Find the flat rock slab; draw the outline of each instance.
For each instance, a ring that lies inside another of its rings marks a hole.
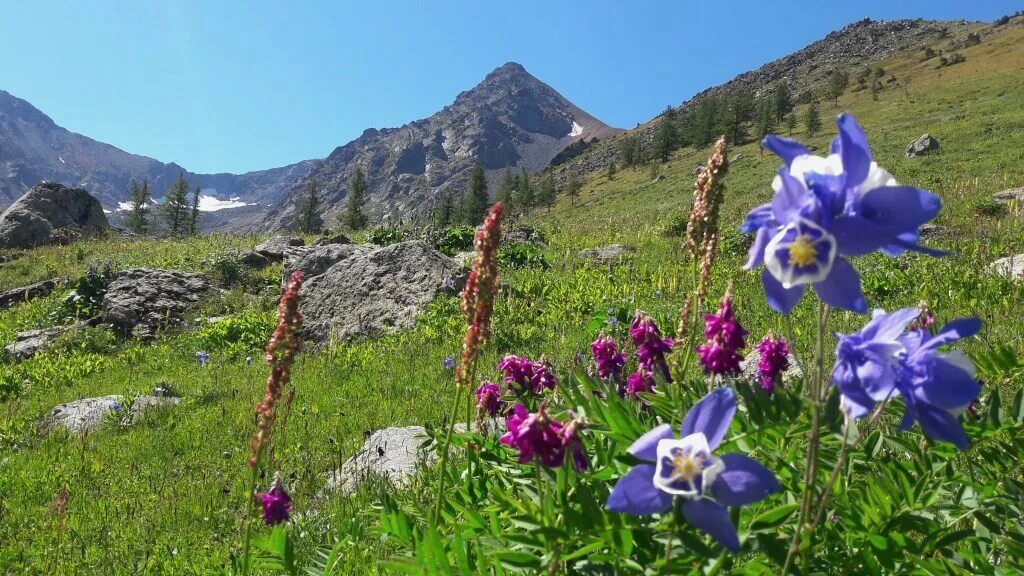
[[[577,258],[583,261],[599,265],[612,265],[621,263],[630,258],[635,251],[633,248],[618,244],[614,244],[608,246],[584,249],[577,254]]]
[[[81,325],[77,324],[72,324],[26,331],[17,333],[15,341],[4,347],[3,355],[6,360],[15,362],[29,359],[49,348],[61,336]]]
[[[145,339],[153,338],[159,330],[180,322],[188,309],[199,301],[211,288],[209,283],[201,274],[170,270],[140,268],[122,272],[109,286],[103,301],[103,320],[123,334]]]
[[[40,430],[45,433],[50,433],[62,427],[75,436],[94,431],[100,427],[107,418],[116,418],[118,414],[129,422],[135,417],[151,409],[180,404],[181,399],[176,397],[141,395],[135,397],[129,408],[124,407],[124,398],[118,394],[98,397],[86,398],[58,405],[49,411],[40,422]]]
[[[4,310],[13,306],[33,299],[51,294],[62,281],[62,279],[50,279],[9,290],[0,294],[0,310]]]
[[[320,236],[313,242],[313,246],[339,245],[342,244],[351,244],[351,240],[344,234],[336,234],[338,235],[324,236]]]
[[[258,245],[254,249],[255,252],[274,262],[279,262],[283,260],[289,248],[300,247],[305,245],[304,239],[300,237],[275,236]]]
[[[992,196],[994,200],[1001,203],[1008,203],[1016,201],[1024,201],[1024,187],[1019,188],[1008,189],[997,193]]]
[[[995,261],[989,266],[989,270],[994,273],[1011,279],[1017,281],[1024,280],[1024,254],[1017,255],[1001,258]]]
[[[438,296],[457,294],[464,283],[467,268],[422,242],[409,241],[382,247],[363,245],[331,245],[297,250],[289,255],[285,266],[286,274],[296,269],[304,272],[305,280],[301,290],[300,309],[305,319],[302,335],[304,339],[322,342],[334,337],[345,339],[357,336],[375,336],[409,326],[420,311]]]

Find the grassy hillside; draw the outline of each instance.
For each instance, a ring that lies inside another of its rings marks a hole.
[[[0,365],[0,563],[8,574],[221,574],[238,542],[245,497],[253,408],[262,396],[268,367],[244,361],[269,334],[274,298],[259,286],[275,285],[277,268],[243,283],[256,297],[239,288],[211,300],[195,313],[196,328],[145,345],[118,340],[100,328],[83,332],[51,352],[21,364]],[[883,62],[885,69],[908,83],[908,91],[888,89],[875,102],[867,92],[844,94],[835,110],[823,103],[823,118],[845,109],[853,113],[867,131],[877,160],[903,182],[932,190],[942,198],[941,231],[925,241],[952,253],[942,261],[909,255],[892,260],[874,256],[858,260],[869,302],[889,309],[929,302],[941,320],[978,313],[987,327],[966,349],[974,356],[1000,343],[1024,357],[1024,312],[1020,285],[986,273],[987,264],[998,257],[1024,252],[1020,211],[992,206],[991,194],[1024,184],[1024,27],[1016,25],[963,52],[967,62],[939,69],[912,53]],[[496,378],[495,362],[506,353],[548,356],[560,375],[568,375],[604,320],[607,308],[642,309],[669,327],[691,286],[688,263],[679,239],[665,232],[689,211],[694,167],[705,159],[709,150],[683,149],[653,175],[648,167],[591,177],[577,202],[562,197],[554,208],[527,218],[547,233],[549,269],[502,270],[504,283],[515,289],[496,304],[494,338],[482,363],[484,377]],[[298,511],[293,533],[303,535],[299,557],[309,559],[313,543],[338,539],[345,544],[345,574],[383,573],[379,565],[399,544],[378,538],[378,488],[372,485],[350,498],[315,499],[330,472],[359,448],[367,431],[394,425],[440,422],[454,378],[442,361],[459,350],[463,323],[454,298],[436,302],[410,329],[375,341],[342,342],[299,356],[286,430],[275,445],[275,466],[284,471]],[[79,277],[88,265],[110,262],[118,268],[146,265],[215,272],[209,258],[256,242],[255,238],[218,237],[186,241],[92,241],[73,246],[38,249],[0,267],[0,289],[54,276]],[[148,391],[169,384],[185,399],[180,407],[151,415],[127,428],[113,422],[86,438],[37,434],[36,421],[55,404],[83,397]],[[711,294],[716,296],[735,281],[737,309],[745,326],[755,334],[786,331],[779,316],[768,312],[756,274],[739,271],[745,256],[745,241],[735,232],[726,234]],[[724,226],[734,230],[748,209],[767,200],[779,161],[752,143],[731,149]],[[0,333],[8,342],[18,330],[49,325],[60,311],[62,293],[0,312]],[[637,250],[630,263],[613,269],[588,267],[574,257],[580,249],[620,242]],[[905,159],[903,147],[925,131],[939,139],[942,148],[922,158]],[[813,310],[806,300],[793,316],[799,352],[806,353]],[[825,151],[834,131],[827,125],[820,135],[791,134]],[[204,317],[230,314],[237,329],[230,333],[201,322]],[[863,319],[841,312],[836,329],[851,330]],[[195,353],[210,351],[211,364],[200,368]],[[1006,399],[1021,383],[1000,381]],[[1019,479],[1024,471],[1017,460],[1006,475]],[[399,498],[425,498],[419,487]]]

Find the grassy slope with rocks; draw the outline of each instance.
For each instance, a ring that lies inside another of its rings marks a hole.
[[[97,329],[69,338],[61,347],[20,365],[0,365],[0,387],[7,391],[0,407],[0,566],[11,574],[172,574],[221,572],[240,535],[253,407],[262,396],[267,367],[243,362],[269,330],[273,300],[232,291],[207,303],[195,317],[232,314],[248,341],[204,326],[145,345],[119,341]],[[909,93],[887,90],[874,102],[867,92],[840,97],[839,109],[852,111],[867,131],[877,159],[902,181],[934,190],[946,204],[938,222],[947,232],[926,241],[954,252],[946,259],[868,257],[858,261],[870,303],[890,309],[929,300],[941,320],[978,312],[986,322],[985,332],[967,350],[975,354],[998,342],[1022,353],[1021,287],[984,271],[996,257],[1024,252],[1019,212],[1001,213],[987,202],[992,193],[1024,183],[1024,29],[1018,24],[989,37],[981,45],[962,50],[967,62],[940,69],[911,53],[884,61],[885,69],[911,79]],[[708,150],[677,151],[655,181],[647,168],[591,177],[576,205],[563,197],[553,209],[529,218],[548,233],[550,269],[504,270],[502,279],[517,291],[496,305],[494,341],[482,362],[485,377],[493,377],[496,360],[507,352],[547,356],[564,375],[595,334],[594,324],[608,307],[641,308],[669,326],[689,288],[689,266],[679,240],[662,232],[689,210],[694,166],[703,161]],[[376,486],[368,486],[351,498],[316,500],[328,473],[359,448],[367,431],[394,425],[438,423],[453,381],[442,360],[459,349],[462,323],[455,299],[438,300],[409,330],[373,341],[338,343],[299,357],[286,430],[278,439],[273,456],[295,498],[297,532],[352,541],[347,563],[350,573],[372,573],[390,546],[371,539]],[[251,238],[212,237],[197,240],[125,242],[107,240],[36,250],[0,268],[0,289],[58,275],[76,278],[89,263],[112,262],[119,268],[147,265],[210,271],[203,258],[255,243]],[[83,397],[148,391],[169,383],[184,399],[182,406],[147,415],[129,428],[113,422],[87,437],[39,436],[34,425],[55,404]],[[782,329],[780,318],[767,310],[755,274],[738,271],[745,255],[739,234],[726,235],[711,294],[718,294],[733,279],[740,318],[754,334]],[[778,160],[749,143],[730,151],[743,157],[730,167],[723,221],[734,229],[748,208],[765,201]],[[0,313],[0,332],[8,339],[18,330],[47,325],[60,308],[60,293]],[[574,258],[579,249],[619,242],[638,250],[630,264],[611,269],[585,267]],[[925,131],[939,138],[942,147],[926,157],[905,160],[904,146]],[[813,310],[805,301],[794,315],[800,343],[807,342]],[[827,129],[819,135],[792,134],[824,151],[832,133]],[[839,330],[854,329],[862,319],[839,313]],[[204,349],[213,355],[209,365],[200,369],[194,355]],[[277,267],[253,282],[272,285]]]

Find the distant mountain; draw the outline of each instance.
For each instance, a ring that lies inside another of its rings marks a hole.
[[[494,177],[499,171],[509,167],[535,172],[545,168],[558,153],[574,142],[612,136],[623,131],[608,126],[570,102],[553,89],[530,74],[519,64],[510,62],[494,70],[477,86],[458,95],[453,103],[428,118],[390,129],[368,129],[357,139],[336,149],[303,179],[314,179],[320,184],[322,206],[328,215],[340,211],[348,194],[349,183],[357,168],[361,168],[368,179],[368,209],[374,218],[384,217],[407,218],[429,208],[445,190],[461,191],[473,166],[479,164]],[[282,204],[268,216],[265,225],[284,226],[291,220],[301,197],[304,182],[295,185]]]
[[[126,200],[130,179],[148,178],[155,195],[160,196],[182,169],[179,165],[125,152],[115,147],[69,131],[55,124],[50,118],[27,102],[0,89],[0,206],[11,203],[33,186],[43,180],[56,181],[72,187],[84,188],[98,198],[107,210],[116,210],[119,203]],[[214,198],[224,201],[236,198],[234,205],[263,205],[276,204],[293,183],[307,173],[315,162],[306,161],[282,167],[238,175],[230,174],[197,174],[186,171],[186,176],[193,185],[199,185],[209,200],[208,206],[211,211],[227,204],[213,202]]]

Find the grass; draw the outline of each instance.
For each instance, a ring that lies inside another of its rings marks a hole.
[[[254,407],[262,395],[268,369],[259,362],[247,367],[243,351],[199,329],[147,344],[82,338],[20,366],[3,365],[4,381],[19,389],[0,403],[0,563],[9,574],[202,574],[223,572],[240,533]],[[889,88],[874,102],[867,92],[843,95],[838,109],[852,111],[868,132],[876,158],[902,182],[932,189],[946,205],[937,223],[948,230],[927,243],[952,251],[947,259],[867,257],[857,261],[870,303],[889,309],[928,301],[942,319],[977,313],[987,322],[985,332],[967,348],[973,354],[999,342],[1023,355],[1021,285],[985,273],[986,264],[999,257],[1024,252],[1020,213],[987,215],[975,209],[998,190],[1024,185],[1024,29],[1017,25],[963,52],[967,62],[938,70],[909,54],[884,62],[886,70],[909,82],[909,93]],[[483,362],[485,377],[495,377],[495,361],[507,352],[547,357],[565,374],[586,348],[608,308],[643,309],[669,327],[689,289],[689,265],[679,239],[663,235],[664,228],[689,210],[694,168],[709,151],[683,149],[659,170],[663,177],[653,182],[647,168],[591,177],[577,203],[566,200],[528,220],[548,232],[550,269],[505,270],[502,277],[516,292],[497,303],[495,337]],[[343,342],[301,356],[295,369],[285,434],[279,436],[273,457],[295,498],[298,531],[360,543],[348,560],[352,573],[373,573],[389,548],[366,540],[376,493],[373,485],[348,498],[317,499],[328,473],[359,448],[367,431],[395,425],[439,423],[452,387],[452,373],[443,368],[443,358],[458,351],[462,326],[455,299],[438,300],[409,330],[374,341]],[[0,267],[0,289],[57,276],[78,277],[90,263],[209,270],[204,258],[254,245],[256,238],[210,237],[175,241],[98,239],[70,246],[39,249]],[[39,436],[34,423],[55,404],[83,397],[148,391],[168,383],[185,398],[181,406],[149,415],[127,429],[112,423],[87,437]],[[734,228],[748,209],[767,200],[778,161],[749,142],[734,149],[723,219]],[[767,310],[755,274],[738,272],[745,255],[736,247],[725,250],[710,292],[715,297],[734,281],[740,318],[754,335],[783,330],[780,318]],[[0,334],[9,341],[16,331],[51,324],[62,296],[58,294],[0,313]],[[236,291],[207,303],[196,317],[224,312],[252,320],[258,336],[273,306],[272,298],[253,298]],[[638,251],[629,264],[612,269],[588,267],[574,259],[580,248],[625,243]],[[935,135],[943,147],[924,158],[904,159],[903,148],[924,131]],[[805,301],[793,316],[799,342],[807,342],[813,311]],[[832,133],[827,128],[821,135],[792,134],[824,151]],[[838,330],[851,330],[863,320],[851,314],[837,314]],[[200,349],[212,352],[211,365],[200,369],[194,357]],[[259,279],[272,285],[276,268]]]

